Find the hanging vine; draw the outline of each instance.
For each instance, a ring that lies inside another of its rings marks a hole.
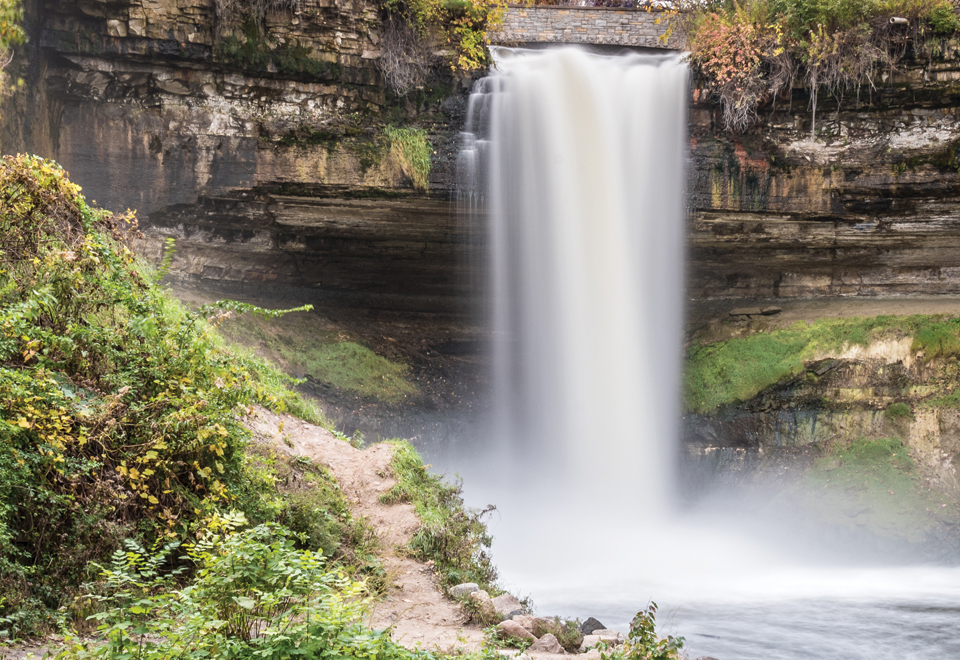
[[[486,34],[501,25],[506,8],[506,0],[384,0],[382,6],[384,14],[384,35],[381,59],[381,68],[389,85],[401,95],[423,84],[432,62],[434,52],[447,58],[453,71],[468,71],[486,66],[489,61]]]
[[[960,20],[952,3],[948,0],[708,0],[688,5],[685,19],[692,57],[720,102],[726,129],[741,132],[754,122],[761,104],[791,90],[798,79],[810,93],[811,133],[816,135],[816,115],[820,94],[826,91],[840,103],[848,92],[858,95],[863,88],[872,88],[881,71],[895,66],[906,54],[908,44],[950,37],[960,29]]]

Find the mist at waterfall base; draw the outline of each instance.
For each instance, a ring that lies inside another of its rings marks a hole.
[[[503,587],[532,598],[539,614],[594,617],[625,632],[633,615],[652,599],[660,604],[660,632],[686,636],[688,656],[711,655],[723,660],[960,658],[960,572],[955,568],[905,563],[884,567],[881,555],[862,562],[859,547],[826,542],[813,532],[817,525],[799,511],[758,507],[766,491],[731,488],[683,508],[677,504],[678,435],[685,227],[683,184],[685,176],[688,69],[677,56],[635,54],[602,56],[567,47],[547,50],[495,49],[495,71],[472,94],[461,154],[462,185],[474,215],[484,215],[489,301],[485,314],[493,332],[493,419],[483,441],[459,447],[439,466],[464,477],[466,501],[475,506],[498,505],[489,523]]]

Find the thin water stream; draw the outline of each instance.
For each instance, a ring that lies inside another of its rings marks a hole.
[[[836,554],[790,535],[766,534],[762,521],[748,520],[750,507],[682,512],[676,502],[685,217],[683,198],[689,72],[678,56],[597,56],[571,47],[540,51],[497,49],[497,66],[472,97],[461,160],[468,200],[488,216],[489,321],[493,330],[494,419],[481,449],[448,457],[447,467],[465,477],[468,501],[476,505],[496,504],[494,556],[507,586],[532,597],[540,613],[595,617],[625,631],[632,615],[651,599],[660,602],[663,631],[687,637],[690,656],[709,655],[723,660],[960,658],[960,568],[926,565],[884,565],[882,557],[859,563],[856,547]]]

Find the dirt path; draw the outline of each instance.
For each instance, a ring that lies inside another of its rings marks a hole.
[[[692,322],[729,319],[729,311],[738,308],[766,307],[775,306],[781,308],[783,313],[766,319],[779,325],[787,325],[801,320],[811,322],[820,318],[865,317],[884,315],[904,316],[917,314],[932,315],[939,314],[960,315],[960,296],[904,296],[900,297],[832,297],[793,299],[746,299],[691,301],[688,305],[688,317]]]
[[[420,524],[411,504],[381,504],[378,498],[395,484],[394,479],[388,476],[388,467],[392,457],[392,446],[378,443],[362,451],[335,437],[327,430],[286,415],[278,415],[259,408],[249,421],[250,426],[261,438],[275,442],[278,449],[296,455],[303,455],[330,469],[353,508],[354,515],[365,517],[381,540],[383,561],[391,585],[386,600],[380,603],[373,616],[371,626],[376,629],[394,626],[393,638],[405,646],[444,651],[479,649],[484,635],[476,625],[467,625],[466,618],[458,605],[442,594],[431,566],[403,556],[398,550],[406,546]]]

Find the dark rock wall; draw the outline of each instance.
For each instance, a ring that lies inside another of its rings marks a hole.
[[[178,239],[171,275],[185,283],[289,287],[311,290],[343,302],[364,291],[355,303],[422,297],[425,306],[447,305],[459,285],[453,248],[458,229],[448,200],[453,178],[453,145],[465,101],[454,93],[470,87],[441,71],[429,87],[399,101],[387,92],[377,65],[380,24],[376,0],[301,0],[296,11],[268,13],[256,40],[260,61],[223,50],[235,38],[250,38],[250,25],[238,20],[218,28],[213,0],[119,0],[109,1],[27,0],[29,43],[17,61],[17,72],[28,84],[4,104],[0,140],[4,152],[28,151],[58,160],[94,201],[108,209],[136,208],[147,238],[142,249],[158,257],[165,236]],[[416,193],[382,131],[387,124],[424,126],[431,134],[436,152],[429,193]],[[277,53],[297,56],[280,61]]]
[[[402,101],[389,96],[377,67],[380,28],[376,0],[302,0],[297,11],[268,13],[262,29],[259,64],[222,48],[250,28],[237,21],[218,27],[213,0],[27,0],[30,41],[17,62],[26,87],[3,104],[0,140],[4,153],[25,150],[59,160],[90,197],[109,209],[137,208],[149,239],[146,249],[156,256],[163,236],[179,238],[173,273],[185,282],[291,286],[327,293],[332,300],[402,300],[415,308],[418,295],[426,308],[464,298],[469,277],[457,254],[457,242],[463,236],[451,200],[455,182],[456,134],[461,129],[469,80],[440,76],[427,88]],[[820,100],[819,141],[810,143],[808,102],[801,92],[762,110],[759,125],[745,135],[729,135],[719,127],[719,109],[694,85],[691,118],[689,290],[695,298],[776,297],[960,292],[960,175],[959,67],[953,44],[943,44],[936,58],[922,58],[887,75],[858,99]],[[381,133],[387,123],[420,125],[430,131],[435,148],[430,194],[416,193]],[[276,209],[297,207],[295,228]],[[273,56],[296,45],[298,56],[282,62]]]

